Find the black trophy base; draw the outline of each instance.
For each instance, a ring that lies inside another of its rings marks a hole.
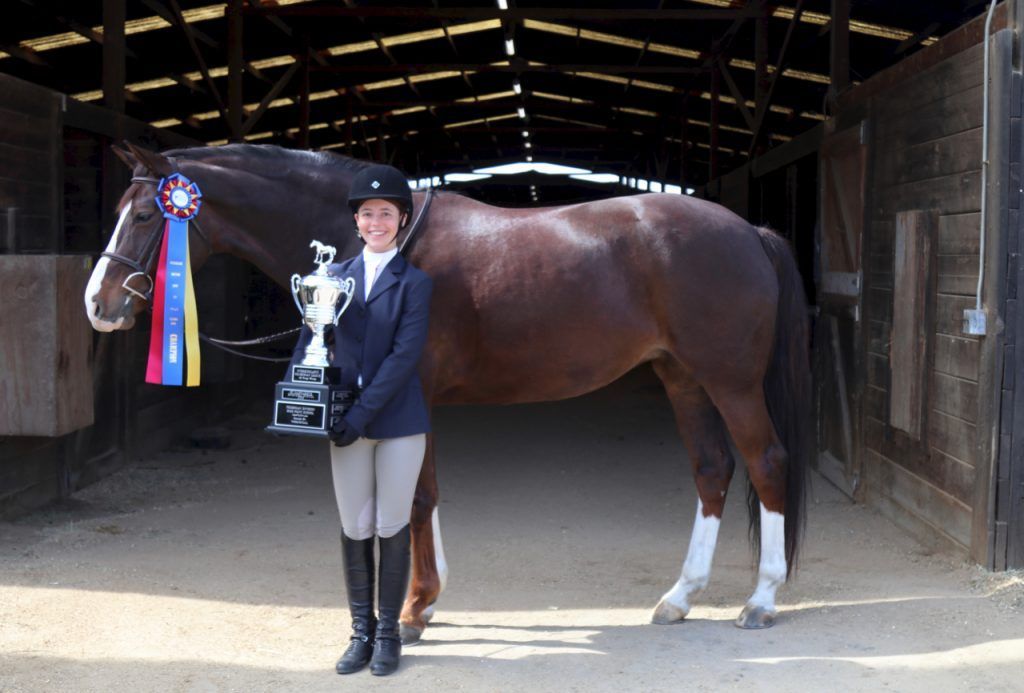
[[[276,383],[273,418],[273,422],[264,430],[281,435],[295,435],[328,438],[334,422],[342,417],[355,400],[353,390],[340,387],[340,368],[330,367],[293,365],[289,367],[288,379]]]

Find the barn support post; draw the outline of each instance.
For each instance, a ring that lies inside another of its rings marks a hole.
[[[353,141],[354,137],[353,124],[353,100],[352,87],[350,86],[345,89],[346,107],[345,150],[347,156],[353,156]]]
[[[1021,191],[1021,172],[1024,167],[1024,143],[1021,136],[1024,131],[1024,31],[1024,0],[1013,0],[1009,4],[1009,26],[1013,32],[1012,67],[1010,74],[1010,142],[1017,146],[1010,150],[1010,191],[1007,235],[1009,246],[1009,253],[1006,271],[1007,319],[1011,300],[1017,298],[1017,289],[1024,278],[1024,264],[1020,260],[1024,247],[1024,216],[1021,212],[1024,207],[1024,195]],[[1021,435],[1013,436],[1015,443],[1007,461],[1002,442],[1007,432],[1003,429],[999,438],[1000,448],[997,463],[998,498],[1009,497],[1009,505],[1002,508],[1007,512],[997,514],[994,518],[996,540],[1001,536],[999,522],[1006,522],[1005,530],[1007,547],[1005,563],[1007,568],[1024,568],[1024,453],[1019,448]],[[1018,332],[1004,348],[1004,371],[1012,369],[1014,383],[1020,383],[1024,377],[1024,348],[1014,350],[1013,345],[1024,343],[1024,322],[1018,319],[1014,321]],[[1014,403],[1013,431],[1024,431],[1024,423],[1018,428],[1018,420],[1024,418],[1024,404]]]
[[[300,60],[301,64],[299,111],[299,149],[309,149],[310,104],[309,96],[310,92],[310,57],[309,38],[307,34],[303,39],[303,47]]]
[[[768,34],[769,10],[765,0],[760,0],[759,5],[760,13],[755,20],[755,44],[754,48],[755,58],[755,114],[759,113],[762,108],[766,107],[766,102],[768,95],[769,80],[767,67],[768,57]]]
[[[103,18],[104,36],[102,52],[103,69],[102,82],[104,107],[115,113],[114,128],[111,139],[117,143],[125,136],[122,116],[125,110],[125,82],[126,78],[125,49],[125,36],[126,0],[103,0]],[[111,228],[114,220],[114,205],[123,187],[122,164],[108,148],[103,153],[102,225],[106,228]]]
[[[1005,247],[986,254],[985,263],[993,262],[988,258],[996,254],[995,264],[987,265],[1001,276],[986,282],[985,291],[992,282],[1002,291],[996,309],[1006,330],[990,339],[995,343],[985,352],[991,362],[1000,363],[1001,377],[988,376],[998,387],[997,394],[978,404],[994,410],[982,444],[992,443],[982,458],[987,468],[978,470],[976,498],[987,492],[984,505],[975,509],[973,541],[972,557],[991,569],[998,570],[1024,567],[1024,388],[1020,385],[1024,376],[1024,322],[1019,316],[1018,288],[1024,280],[1024,263],[1019,261],[1024,248],[1021,220],[1022,197],[1020,180],[1024,151],[1022,136],[1022,71],[1024,67],[1024,0],[1012,0],[1007,3],[1009,31],[994,35],[991,54],[992,86],[989,102],[991,119],[1002,109],[1008,124],[1005,128],[994,127],[989,149],[993,177],[988,190],[990,208],[999,211],[997,218],[989,220],[988,239],[1003,220]],[[1006,192],[1005,210],[993,206],[993,195]],[[1010,45],[1004,48],[998,39],[1011,31]],[[1005,178],[1009,179],[1005,186],[998,185]]]
[[[1015,387],[1019,370],[1020,350],[1014,345],[1024,342],[1024,325],[1017,317],[1016,278],[1010,274],[1010,268],[1017,263],[1019,236],[1016,229],[1019,201],[1019,182],[1013,182],[1014,195],[1010,194],[1012,176],[1019,176],[1020,152],[1011,151],[1011,124],[1014,119],[1020,128],[1019,75],[1014,77],[1012,67],[1013,31],[1003,30],[992,36],[990,45],[989,138],[988,146],[989,174],[985,194],[988,212],[985,227],[985,274],[982,292],[985,308],[993,326],[1001,317],[1006,329],[999,331],[992,329],[981,340],[981,358],[979,372],[979,392],[989,393],[978,401],[978,456],[973,493],[970,554],[972,559],[991,569],[1002,570],[1009,567],[1007,521],[1012,504],[1009,492],[1012,459],[1021,457],[1024,440],[1016,431],[1024,431],[1024,388]]]
[[[227,21],[228,78],[227,119],[230,140],[236,142],[243,141],[243,87],[242,83],[243,71],[243,31],[242,0],[229,0],[225,9]]]
[[[752,128],[753,132],[750,147],[748,151],[748,158],[753,156],[757,148],[762,135],[764,122],[770,107],[774,90],[779,78],[784,71],[789,46],[792,35],[802,16],[804,0],[797,0],[793,16],[789,24],[776,61],[774,71],[769,81],[767,89],[763,97],[759,98],[755,106],[755,122]]]
[[[719,154],[718,150],[719,134],[720,90],[720,77],[721,73],[717,66],[718,50],[716,45],[715,50],[716,57],[712,64],[711,70],[710,128],[709,182],[717,179],[719,175]]]
[[[126,13],[125,0],[103,0],[103,73],[102,77],[103,103],[109,109],[123,114],[125,105],[125,33],[124,29]]]
[[[837,102],[838,96],[849,87],[849,30],[850,0],[831,0],[830,51],[830,87],[828,93],[828,98],[834,109]]]
[[[687,103],[684,101],[682,116],[680,122],[680,157],[679,180],[680,187],[685,191],[687,186],[686,184],[687,164],[686,165],[688,143],[687,139],[688,133]]]

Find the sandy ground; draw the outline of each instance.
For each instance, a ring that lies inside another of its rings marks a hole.
[[[992,575],[920,545],[868,508],[852,505],[824,480],[814,477],[804,558],[798,576],[780,592],[780,620],[774,629],[747,633],[731,625],[754,584],[738,477],[722,529],[712,582],[683,625],[649,626],[649,612],[678,576],[695,505],[695,493],[665,402],[642,373],[594,395],[566,403],[502,408],[450,408],[437,415],[443,501],[440,510],[451,577],[423,643],[407,650],[400,673],[382,680],[365,672],[342,678],[332,671],[347,624],[337,544],[338,525],[322,443],[275,439],[261,433],[263,407],[231,423],[233,446],[222,451],[169,450],[83,491],[67,503],[0,526],[0,691],[319,691],[382,687],[398,690],[538,691],[684,690],[805,691],[1024,691],[1024,580],[1020,573]]]

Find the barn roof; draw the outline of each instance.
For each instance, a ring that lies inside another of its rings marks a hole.
[[[758,153],[798,136],[826,118],[836,98],[830,83],[830,0],[761,3],[756,0],[650,0],[552,3],[484,0],[359,3],[321,0],[247,0],[241,3],[243,140],[308,147],[391,161],[416,176],[431,177],[530,157],[625,176],[644,176],[682,185],[700,185],[708,180],[710,147],[717,146],[721,173],[736,167]],[[232,139],[224,109],[227,103],[230,23],[223,4],[200,0],[127,0],[125,25],[126,114],[208,144]],[[6,20],[0,27],[0,71],[55,89],[82,101],[103,104],[103,3],[68,0],[22,0],[5,4]],[[854,85],[928,45],[986,10],[986,2],[863,0],[849,7],[849,73]],[[762,115],[755,104],[759,22],[763,28],[761,101],[771,104]],[[712,142],[712,93],[720,93],[717,144]]]

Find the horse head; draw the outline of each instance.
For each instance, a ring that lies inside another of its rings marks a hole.
[[[127,149],[112,146],[113,151],[132,171],[131,183],[118,204],[118,222],[109,242],[90,278],[84,296],[86,313],[94,329],[104,332],[132,329],[137,314],[149,308],[165,220],[155,200],[160,179],[177,171],[178,163],[169,157],[125,142]],[[195,242],[196,234],[191,232],[190,250],[193,269],[201,265],[209,254],[209,243]]]
[[[339,259],[350,257],[362,250],[346,200],[353,175],[366,164],[338,155],[289,150],[274,146],[240,144],[169,151],[161,154],[125,142],[126,149],[113,147],[114,152],[132,171],[132,183],[120,199],[118,224],[88,283],[84,298],[87,315],[96,331],[130,330],[140,312],[148,308],[161,245],[164,217],[155,200],[160,179],[178,171],[197,184],[203,193],[203,203],[196,217],[188,223],[191,267],[196,272],[212,253],[229,253],[253,265],[286,290],[294,273],[310,271],[310,241],[321,241],[316,258],[331,260],[333,255],[320,252],[336,247]]]

